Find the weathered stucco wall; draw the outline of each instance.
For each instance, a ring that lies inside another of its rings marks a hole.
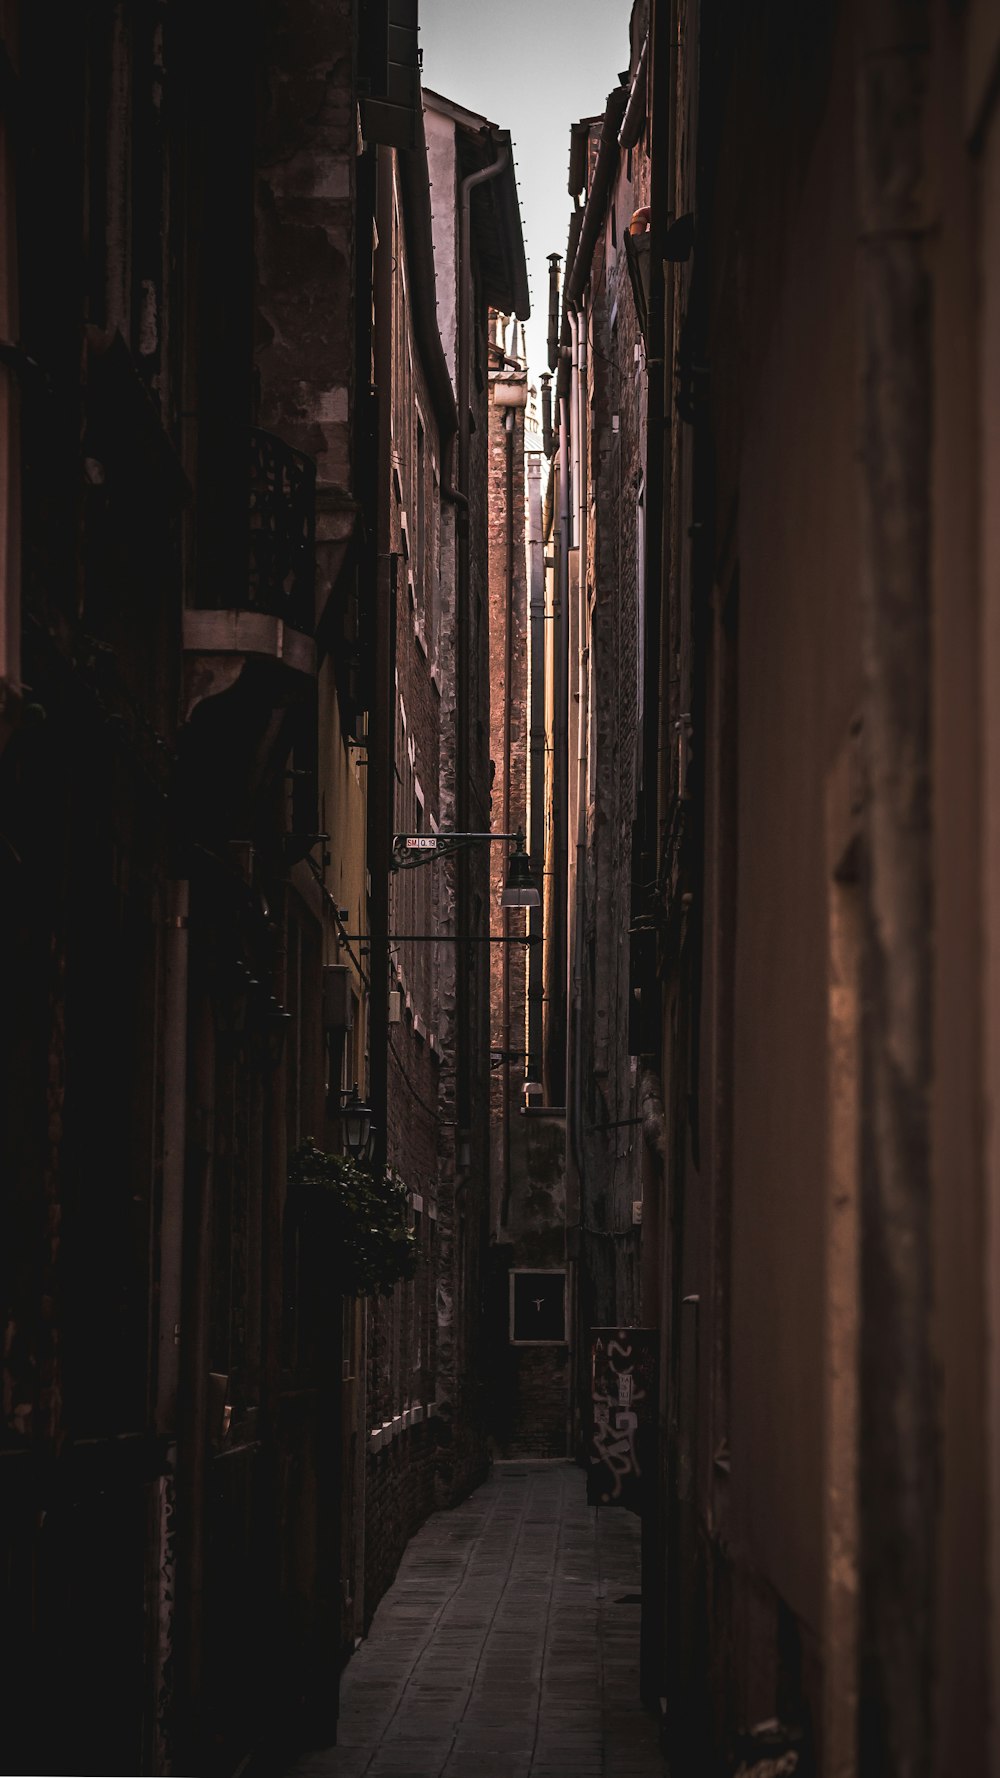
[[[853,214],[851,178],[841,150],[852,114],[845,44],[825,128],[817,140],[800,190],[770,186],[776,211],[786,205],[787,222],[779,235],[784,276],[771,316],[751,306],[741,387],[745,418],[738,441],[740,481],[720,488],[721,512],[738,500],[739,650],[739,822],[735,1024],[733,1258],[733,1497],[737,1525],[752,1558],[797,1613],[817,1629],[821,1602],[821,1418],[828,890],[824,814],[826,773],[845,740],[859,697],[853,306]],[[749,247],[745,272],[752,290],[762,288],[769,266]],[[719,430],[728,441],[733,420],[720,402]],[[767,181],[761,178],[752,206],[767,208]]]
[[[427,146],[434,242],[438,323],[445,354],[453,385],[457,389],[457,266],[458,258],[456,192],[457,172],[454,122],[428,104],[424,112],[424,126]]]

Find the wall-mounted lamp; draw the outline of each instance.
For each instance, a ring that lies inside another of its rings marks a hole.
[[[523,833],[519,830],[514,847],[509,855],[507,876],[501,897],[501,906],[505,908],[536,908],[540,906],[540,896],[531,873],[530,860],[525,850]]]
[[[392,869],[412,868],[473,845],[513,841],[501,903],[503,907],[538,908],[542,903],[531,873],[531,863],[525,848],[525,838],[522,828],[515,833],[469,832],[400,834],[393,836]]]
[[[371,1107],[359,1098],[357,1085],[341,1095],[341,1113],[344,1144],[352,1159],[360,1162],[368,1159],[370,1154],[372,1131],[372,1116]]]

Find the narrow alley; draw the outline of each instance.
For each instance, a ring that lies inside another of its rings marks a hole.
[[[166,0],[0,1],[0,1772],[45,1778],[1000,1778],[1000,0]]]
[[[288,1778],[548,1778],[659,1778],[662,1768],[655,1721],[636,1700],[639,1646],[639,1521],[625,1511],[587,1507],[581,1469],[564,1462],[497,1462],[487,1481],[460,1507],[433,1515],[410,1542],[396,1579],[378,1607],[370,1634],[347,1669],[342,1686],[338,1746],[299,1761]]]

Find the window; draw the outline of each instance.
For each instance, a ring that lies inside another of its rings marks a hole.
[[[424,613],[426,578],[425,562],[426,538],[425,442],[424,428],[418,415],[416,426],[416,493],[415,572],[417,611],[422,620]]]
[[[566,1269],[550,1269],[534,1271],[515,1269],[510,1276],[510,1340],[512,1344],[562,1344],[566,1342]]]
[[[426,592],[425,599],[428,655],[432,665],[437,663],[437,639],[442,557],[442,533],[440,503],[440,478],[437,466],[432,457],[432,483],[433,491],[430,515],[429,534],[429,559],[427,569]]]

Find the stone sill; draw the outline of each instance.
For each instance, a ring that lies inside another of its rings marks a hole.
[[[437,1414],[437,1401],[428,1404],[426,1411],[423,1404],[417,1403],[391,1419],[370,1430],[369,1439],[369,1451],[374,1454],[390,1446],[394,1440],[404,1432],[422,1423],[425,1417],[429,1420]]]
[[[187,609],[182,616],[184,653],[240,655],[274,659],[303,674],[314,676],[316,671],[316,648],[313,639],[285,624],[281,618],[257,611],[221,609]]]

